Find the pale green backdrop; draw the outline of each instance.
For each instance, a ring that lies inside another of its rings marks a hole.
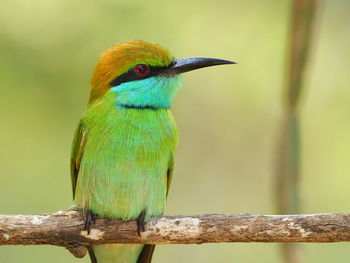
[[[186,74],[184,78],[184,88],[176,99],[173,109],[180,129],[181,139],[176,158],[175,174],[168,202],[167,214],[237,213],[274,214],[273,191],[273,164],[281,112],[282,89],[290,8],[290,1],[257,0],[237,1],[227,0],[207,1],[191,0],[166,1],[110,0],[91,1],[75,0],[2,0],[0,14],[0,214],[35,213],[53,212],[71,206],[71,188],[69,174],[69,157],[73,131],[84,110],[88,96],[90,75],[99,53],[114,43],[136,38],[161,44],[170,49],[177,57],[198,56],[216,57],[238,61],[239,65],[210,68]],[[350,15],[350,2],[345,0],[324,1],[313,49],[306,92],[302,99],[302,161],[301,200],[303,213],[336,212],[350,211]],[[282,262],[277,244],[204,244],[200,245],[161,245],[156,250],[153,263],[198,262],[244,262],[274,263]],[[88,258],[76,259],[63,248],[48,246],[1,246],[0,251],[0,263],[59,263],[88,262]],[[332,244],[302,244],[306,262],[348,262],[350,257],[350,243]]]

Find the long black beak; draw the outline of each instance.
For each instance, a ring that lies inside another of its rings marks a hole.
[[[237,64],[236,62],[225,60],[213,58],[195,57],[191,58],[188,58],[174,59],[172,66],[171,66],[163,71],[163,74],[170,75],[176,75],[201,68],[213,66],[227,64]]]

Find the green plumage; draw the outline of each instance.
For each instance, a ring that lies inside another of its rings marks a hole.
[[[171,113],[166,109],[147,110],[131,109],[119,109],[116,105],[117,95],[112,91],[108,91],[106,95],[91,106],[82,118],[78,127],[73,145],[72,156],[72,175],[73,189],[75,193],[75,203],[84,210],[89,210],[101,216],[105,216],[127,220],[135,220],[144,210],[146,221],[151,217],[161,215],[164,211],[167,192],[171,179],[171,172],[173,168],[173,159],[177,141],[177,129]],[[96,257],[101,259],[97,263],[124,263],[135,262],[141,250],[143,245],[110,245],[94,247]],[[106,249],[114,253],[104,253]]]
[[[163,213],[173,170],[174,156],[178,138],[176,126],[169,108],[177,92],[181,86],[181,79],[180,74],[200,68],[223,64],[233,64],[234,62],[210,58],[192,58],[176,59],[165,49],[157,45],[141,41],[131,41],[121,44],[115,45],[103,53],[95,69],[92,81],[92,87],[88,109],[79,124],[73,144],[72,151],[71,171],[74,201],[77,206],[87,214],[92,213],[102,216],[126,220],[133,220],[142,218],[146,221]],[[92,246],[89,250],[92,263],[150,263],[154,249],[154,245],[126,244]]]
[[[166,109],[150,110],[126,109],[118,109],[115,105],[116,95],[110,91],[100,100],[90,107],[81,121],[77,138],[81,138],[80,142],[76,141],[75,145],[81,145],[75,151],[80,159],[79,179],[76,186],[75,201],[82,209],[86,208],[99,215],[113,217],[126,220],[137,218],[142,211],[146,210],[146,219],[163,213],[165,204],[168,179],[168,170],[172,168],[174,153],[177,141],[177,130],[170,111]]]

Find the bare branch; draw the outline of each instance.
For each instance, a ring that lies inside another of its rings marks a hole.
[[[297,215],[252,215],[248,214],[234,215],[222,215],[218,214],[189,216],[165,216],[153,219],[147,225],[139,238],[135,221],[124,221],[101,218],[97,220],[89,236],[83,229],[83,217],[77,210],[70,210],[44,215],[0,215],[0,245],[33,245],[48,244],[66,247],[77,257],[83,257],[86,252],[85,246],[92,244],[121,243],[173,244],[187,244],[233,242],[337,242],[350,241],[350,213]]]

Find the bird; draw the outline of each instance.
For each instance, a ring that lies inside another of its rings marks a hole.
[[[123,220],[136,220],[140,236],[144,230],[145,223],[152,218],[163,214],[174,168],[174,156],[178,140],[178,132],[174,118],[170,110],[174,98],[181,87],[181,74],[195,69],[224,64],[235,64],[235,62],[220,59],[200,57],[176,59],[168,50],[159,45],[139,40],[132,40],[114,45],[102,53],[95,68],[91,81],[91,92],[86,111],[80,120],[74,136],[71,153],[71,176],[74,204],[84,215],[84,228],[89,234],[97,217],[105,217]],[[150,263],[155,245],[132,244],[107,244],[88,246],[91,263]]]

